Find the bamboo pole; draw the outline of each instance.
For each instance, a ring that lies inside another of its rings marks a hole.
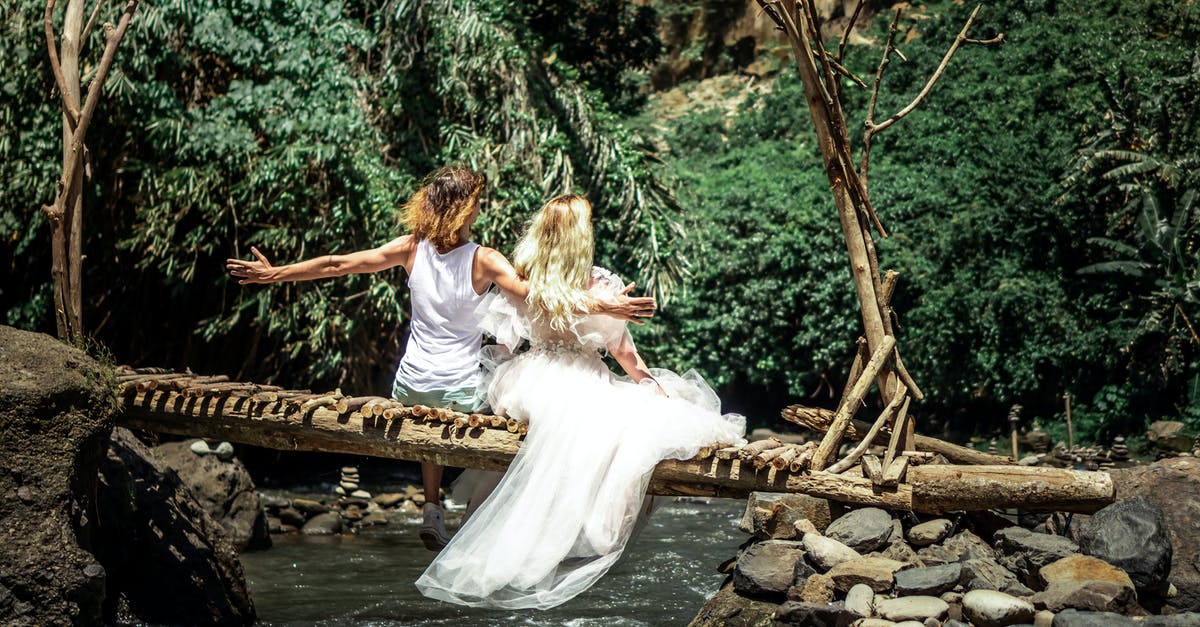
[[[883,365],[891,357],[895,344],[895,337],[885,336],[865,366],[859,380],[853,387],[849,396],[843,398],[841,405],[835,414],[831,424],[812,459],[811,466],[814,470],[822,470],[840,445],[845,431],[857,409]]]
[[[928,436],[917,434],[915,438],[915,445],[917,450],[941,454],[949,461],[956,463],[982,465],[1004,465],[1013,463],[1007,457],[992,455]],[[781,414],[784,419],[817,432],[824,432],[828,430],[834,415],[832,410],[794,405],[784,409]],[[864,421],[852,420],[846,429],[845,437],[855,440],[861,440],[871,426]],[[891,430],[885,426],[876,440],[880,437],[890,435]],[[872,444],[887,444],[887,441],[881,442],[876,441]]]

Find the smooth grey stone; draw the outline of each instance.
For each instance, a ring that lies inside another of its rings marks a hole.
[[[893,520],[887,511],[877,508],[868,507],[854,510],[833,521],[825,531],[826,536],[836,540],[861,553],[871,552],[886,545],[893,532]]]
[[[1119,614],[1108,612],[1099,612],[1081,611],[1073,609],[1068,609],[1056,614],[1052,623],[1052,627],[1136,627],[1139,623]]]
[[[951,589],[958,584],[962,570],[962,565],[958,563],[904,570],[895,574],[895,589],[898,594],[907,595],[938,595]]]
[[[1032,621],[1035,614],[1035,607],[1029,602],[998,591],[986,590],[973,590],[963,596],[963,607],[964,615],[975,627],[1003,627],[1019,623]]]
[[[810,533],[804,536],[803,545],[808,561],[821,572],[825,572],[837,565],[844,562],[860,558],[860,554],[837,540],[816,534]]]

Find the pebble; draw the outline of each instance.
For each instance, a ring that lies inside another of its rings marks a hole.
[[[953,523],[946,519],[936,519],[919,524],[910,528],[908,534],[908,540],[912,545],[921,547],[926,546],[940,542],[945,539],[949,535],[953,528]]]
[[[396,493],[386,493],[375,496],[374,502],[380,506],[386,508],[390,508],[394,507],[407,498],[404,494]]]
[[[964,615],[977,627],[1002,627],[1019,623],[1027,623],[1034,618],[1035,607],[1029,602],[998,591],[988,590],[974,590],[965,594],[963,598],[963,605]]]
[[[804,535],[803,542],[807,560],[821,572],[825,572],[844,562],[858,559],[862,557],[859,553],[836,540],[813,533]]]
[[[367,491],[359,489],[354,491],[349,495],[351,498],[362,499],[371,499],[371,494]]]
[[[930,596],[906,596],[897,598],[881,600],[875,604],[876,613],[884,618],[895,621],[903,621],[912,620],[923,621],[929,618],[940,618],[947,613],[949,607],[947,603],[938,598]]]
[[[874,591],[867,584],[856,584],[848,590],[845,600],[845,606],[847,610],[860,616],[867,617],[873,614]]]

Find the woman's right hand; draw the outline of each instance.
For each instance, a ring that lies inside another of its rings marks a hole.
[[[251,247],[252,254],[256,257],[258,261],[246,261],[238,259],[227,259],[227,271],[233,276],[239,279],[239,284],[267,284],[275,282],[273,275],[274,268],[266,257],[255,247]]]

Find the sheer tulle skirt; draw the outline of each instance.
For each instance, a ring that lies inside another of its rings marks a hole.
[[[741,444],[745,426],[744,417],[719,413],[719,399],[697,374],[690,372],[681,377],[666,370],[654,374],[672,398],[659,397],[653,387],[616,379],[597,354],[566,349],[534,350],[498,366],[489,388],[489,402],[495,411],[530,423],[523,446],[494,492],[474,513],[416,583],[423,595],[471,606],[545,609],[561,604],[588,588],[616,562],[632,535],[654,466],[663,459],[685,459],[694,456],[701,447],[716,443]]]

